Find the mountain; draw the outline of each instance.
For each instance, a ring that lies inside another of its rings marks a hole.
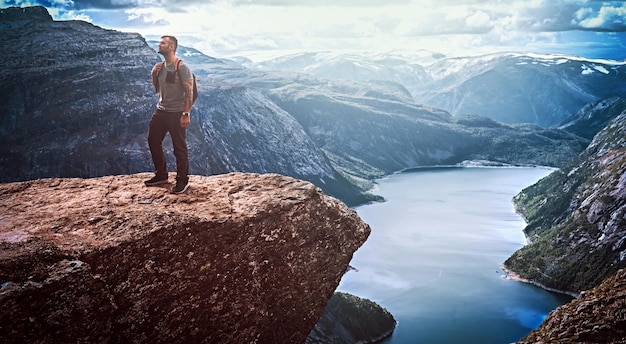
[[[501,53],[481,56],[457,58],[447,58],[433,54],[429,55],[394,52],[385,55],[313,53],[288,55],[250,65],[262,70],[273,69],[278,70],[297,71],[327,78],[362,81],[377,80],[396,82],[405,87],[416,101],[429,106],[445,110],[455,116],[481,115],[507,123],[528,123],[546,127],[555,126],[574,114],[587,104],[606,98],[623,95],[626,90],[626,69],[624,62],[586,59],[574,56]]]
[[[307,52],[277,57],[272,59],[255,63],[249,61],[243,65],[261,70],[277,70],[303,73],[326,79],[341,80],[349,80],[362,82],[381,81],[391,81],[412,88],[412,86],[430,82],[432,78],[422,65],[436,61],[443,57],[428,51],[422,51],[403,53],[397,51],[386,53],[345,53],[323,52]]]
[[[554,129],[510,126],[482,120],[457,120],[444,111],[415,103],[407,89],[394,81],[364,82],[328,80],[300,73],[251,70],[234,61],[208,57],[193,49],[181,46],[179,53],[189,64],[198,78],[200,97],[193,109],[192,123],[188,130],[191,174],[210,175],[237,171],[282,174],[313,182],[327,193],[353,206],[378,199],[366,192],[372,185],[371,179],[403,169],[424,165],[456,163],[473,159],[485,159],[514,164],[533,164],[559,166],[580,152],[588,144],[585,139]],[[103,29],[81,21],[53,21],[43,8],[4,8],[0,14],[3,50],[14,58],[1,61],[0,80],[0,183],[50,177],[90,177],[151,171],[152,164],[146,142],[147,125],[157,99],[148,76],[150,70],[161,58],[140,35]],[[173,154],[167,150],[168,161],[173,162]]]
[[[524,231],[530,244],[519,250],[505,262],[505,266],[522,278],[549,288],[577,293],[594,287],[619,269],[626,268],[626,112],[623,112],[596,135],[588,148],[572,161],[535,184],[523,190],[514,200],[517,208],[527,219],[528,224]]]
[[[480,114],[507,123],[530,123],[546,127],[557,125],[589,103],[605,98],[623,95],[626,90],[626,64],[622,62],[584,59],[572,56],[502,53],[477,57],[445,59],[430,66],[429,70],[434,80],[416,93],[416,99],[430,105],[450,111],[453,115]]]
[[[167,187],[145,188],[141,182],[151,174],[141,174],[93,178],[55,178],[0,184],[0,251],[0,332],[4,343],[303,343],[321,315],[347,268],[353,254],[367,239],[370,229],[355,212],[310,183],[279,175],[234,173],[208,177],[190,176],[193,186],[183,195],[171,195]],[[374,339],[393,330],[395,322],[368,332]],[[366,318],[375,323],[378,314]]]
[[[254,70],[239,68],[231,64],[198,64],[193,67],[211,79],[260,90],[276,104],[295,118],[307,134],[332,162],[333,167],[354,183],[366,189],[371,186],[368,180],[404,169],[418,166],[442,164],[454,164],[473,159],[492,160],[513,164],[529,164],[559,166],[573,157],[588,144],[587,140],[558,129],[546,129],[536,126],[520,124],[509,125],[478,116],[454,117],[444,111],[414,102],[409,92],[400,84],[387,81],[362,83],[348,80],[328,80],[309,75],[289,72]]]

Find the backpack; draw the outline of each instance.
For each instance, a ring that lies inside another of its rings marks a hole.
[[[191,105],[193,105],[196,101],[198,97],[198,89],[197,84],[196,77],[194,73],[192,73],[193,81],[192,86],[193,84],[193,89],[192,93],[193,93],[192,101]],[[180,64],[184,61],[181,59],[176,60],[175,72],[178,76],[179,73],[180,67]],[[181,83],[182,85],[182,81],[181,79]]]

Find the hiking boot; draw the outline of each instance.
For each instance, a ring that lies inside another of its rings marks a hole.
[[[179,194],[183,193],[188,189],[189,185],[188,181],[184,180],[177,180],[175,187],[172,189],[172,193],[175,194]]]
[[[168,182],[168,180],[167,176],[163,177],[154,176],[154,177],[148,180],[145,180],[144,183],[147,186],[154,186],[158,185],[167,184]]]

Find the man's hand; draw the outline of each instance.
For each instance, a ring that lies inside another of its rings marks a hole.
[[[157,63],[156,63],[154,67],[153,67],[151,72],[152,76],[154,76],[161,71],[163,67],[163,63],[161,62]]]
[[[182,128],[186,128],[190,123],[190,116],[181,116],[180,119],[180,125]]]

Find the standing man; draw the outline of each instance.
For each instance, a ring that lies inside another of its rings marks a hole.
[[[165,156],[162,145],[165,135],[169,132],[172,140],[176,162],[176,184],[172,191],[175,195],[185,192],[189,186],[188,179],[188,150],[186,142],[186,128],[190,122],[190,112],[193,94],[193,78],[192,73],[188,66],[176,57],[177,40],[174,36],[162,36],[158,48],[158,53],[164,56],[165,61],[154,66],[151,72],[153,84],[160,97],[149,124],[148,142],[155,169],[155,177],[145,181],[146,187],[168,183],[168,175]]]

